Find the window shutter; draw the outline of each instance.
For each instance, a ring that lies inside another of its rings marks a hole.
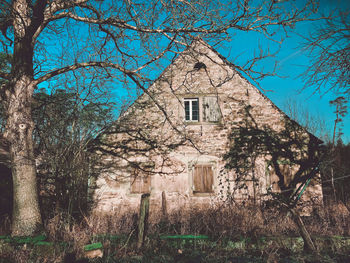
[[[202,179],[202,166],[195,166],[194,169],[193,181],[194,185],[194,191],[197,192],[203,192],[204,188],[203,182]]]
[[[196,165],[194,168],[193,179],[194,191],[198,193],[208,193],[213,191],[213,173],[212,166],[210,165]]]
[[[131,177],[131,183],[130,181],[131,187],[131,193],[150,193],[151,179],[150,175],[146,175],[139,172],[138,169],[135,169],[135,170]]]
[[[213,184],[213,171],[211,166],[203,166],[203,178],[204,192],[212,192]]]
[[[141,193],[149,193],[150,191],[151,183],[151,179],[150,175],[144,175],[143,177],[142,175],[142,179],[143,181],[141,187]]]
[[[131,175],[131,192],[134,193],[138,193],[140,192],[140,188],[141,184],[139,177],[137,175],[133,175],[132,177]]]
[[[208,122],[219,122],[221,118],[221,113],[218,102],[218,99],[219,98],[211,96],[213,97],[203,97],[203,121]]]

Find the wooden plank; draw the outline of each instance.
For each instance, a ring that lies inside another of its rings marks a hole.
[[[221,119],[221,113],[218,102],[218,98],[216,97],[213,96],[209,97],[203,97],[203,121],[208,122],[219,122]]]
[[[136,170],[132,173],[130,180],[131,188],[131,193],[149,193],[150,191],[151,183],[151,179],[150,175],[146,174],[142,174],[138,169],[134,169]]]
[[[168,217],[167,212],[167,204],[165,191],[162,191],[162,212],[163,220],[167,220]]]
[[[202,167],[200,166],[195,166],[194,169],[194,173],[193,177],[194,187],[195,192],[203,192],[204,188],[202,184],[202,175],[201,177],[202,171]]]
[[[213,192],[213,173],[212,166],[210,165],[196,165],[194,168],[193,180],[194,186],[194,191],[198,193],[206,193]]]
[[[149,204],[150,194],[148,193],[144,194],[142,194],[141,199],[140,206],[140,210],[138,222],[138,237],[137,248],[140,249],[143,245],[145,237],[147,233],[148,224],[149,208]]]
[[[140,193],[140,180],[138,176],[139,175],[132,175],[131,178],[131,193]]]
[[[207,166],[203,167],[203,169],[204,173],[203,174],[204,180],[204,191],[207,192],[212,192],[213,190],[213,171],[211,166]]]
[[[151,183],[151,179],[150,175],[142,175],[141,180],[141,184],[140,189],[141,187],[141,193],[149,193],[150,191]]]

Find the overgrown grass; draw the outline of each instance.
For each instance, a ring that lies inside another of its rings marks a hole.
[[[47,239],[37,237],[36,243],[24,239],[20,242],[14,241],[9,242],[0,237],[0,262],[70,262],[86,256],[84,249],[89,244],[97,243],[103,247],[104,257],[98,262],[247,262],[281,262],[285,258],[290,258],[290,262],[318,262],[307,259],[308,255],[302,254],[297,254],[295,248],[286,241],[282,241],[281,237],[295,237],[299,236],[298,230],[288,212],[270,208],[254,206],[226,206],[222,207],[209,207],[205,209],[196,209],[188,211],[180,209],[169,214],[166,220],[151,212],[147,237],[142,251],[136,249],[137,212],[130,212],[126,214],[93,214],[86,216],[79,222],[64,214],[57,214],[45,222],[47,233]],[[306,226],[313,237],[350,236],[350,213],[343,204],[333,204],[326,207],[315,207],[311,216],[303,218]],[[340,262],[350,253],[344,249],[341,241],[323,239],[320,244],[329,248],[323,256],[324,262]],[[179,238],[172,241],[161,239],[161,235],[208,235],[209,240],[186,240]],[[273,237],[278,241],[265,242]],[[10,243],[12,247],[4,245]]]

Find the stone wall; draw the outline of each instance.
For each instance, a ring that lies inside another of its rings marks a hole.
[[[202,41],[197,41],[174,61],[145,93],[139,97],[111,128],[98,138],[101,143],[97,151],[102,161],[101,167],[105,168],[96,181],[97,188],[94,195],[96,210],[105,212],[137,209],[141,193],[131,193],[130,185],[135,170],[151,178],[151,207],[160,209],[162,201],[162,192],[165,193],[168,210],[216,204],[229,196],[234,200],[262,200],[269,186],[277,184],[277,179],[266,174],[266,164],[268,157],[256,160],[255,176],[258,180],[258,185],[246,181],[247,189],[238,189],[233,193],[235,173],[225,169],[225,163],[223,156],[228,150],[231,143],[228,139],[232,130],[245,122],[245,111],[248,106],[257,126],[267,125],[276,130],[282,129],[285,116],[268,98],[235,71],[233,66]],[[197,164],[210,165],[214,174],[213,191],[209,193],[194,193],[193,178],[193,169]],[[199,98],[199,122],[185,121],[184,98]],[[206,113],[215,115],[214,122],[208,121],[204,114],[207,103],[217,103],[215,112]],[[322,196],[321,185],[315,184],[309,196]],[[198,62],[206,66],[198,69]]]

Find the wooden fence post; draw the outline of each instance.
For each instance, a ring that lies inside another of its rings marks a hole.
[[[167,203],[165,191],[163,191],[162,194],[162,212],[163,220],[165,220],[166,221],[168,217],[167,214]]]
[[[149,206],[149,202],[150,194],[148,193],[144,194],[143,193],[141,197],[140,210],[138,222],[138,237],[137,248],[140,249],[143,245],[145,237],[147,230],[148,224]]]

